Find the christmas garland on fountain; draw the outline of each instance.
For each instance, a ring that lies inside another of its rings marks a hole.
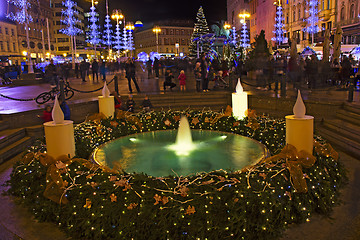
[[[232,117],[229,109],[224,113],[217,113],[210,111],[174,111],[142,113],[135,115],[128,115],[119,112],[116,118],[108,119],[101,116],[94,117],[76,127],[75,131],[77,158],[71,159],[64,157],[55,160],[44,153],[45,147],[42,143],[34,144],[22,161],[15,164],[10,180],[8,193],[19,198],[39,220],[57,223],[68,235],[75,239],[278,239],[289,224],[309,221],[312,214],[317,213],[329,216],[333,206],[338,202],[339,190],[346,180],[344,167],[338,161],[337,153],[319,137],[315,137],[314,157],[303,155],[290,146],[285,146],[285,121],[257,115],[252,111],[248,111],[248,118],[238,121]],[[187,115],[191,128],[230,132],[250,137],[264,144],[274,156],[250,168],[234,172],[222,170],[185,177],[175,175],[158,178],[139,173],[119,173],[118,169],[105,169],[86,160],[95,148],[103,143],[122,136],[140,132],[177,128],[181,115]]]

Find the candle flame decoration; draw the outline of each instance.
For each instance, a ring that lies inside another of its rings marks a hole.
[[[105,97],[109,97],[110,96],[110,92],[107,86],[106,80],[104,83],[104,86],[102,90],[102,96]]]
[[[236,93],[242,93],[243,92],[243,88],[241,84],[240,78],[239,77],[238,82],[236,86]]]
[[[55,101],[52,112],[52,118],[55,124],[62,124],[64,121],[64,116],[63,112],[60,107],[59,101],[58,100],[58,96],[56,96],[55,99]]]
[[[298,90],[297,100],[293,108],[293,112],[295,116],[295,118],[303,118],[305,117],[306,109],[306,108],[302,99],[300,90]]]

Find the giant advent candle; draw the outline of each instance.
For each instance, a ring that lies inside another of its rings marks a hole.
[[[66,155],[71,158],[75,156],[75,147],[74,132],[73,121],[68,120],[64,120],[64,115],[60,107],[57,96],[55,100],[54,106],[52,111],[52,115],[53,121],[44,123],[44,127],[47,150],[48,154],[56,159],[58,157],[62,155]]]
[[[104,85],[102,92],[102,96],[98,96],[99,112],[99,113],[103,113],[106,117],[114,117],[115,108],[114,97],[115,96],[110,96],[110,93],[105,80]]]
[[[247,93],[243,91],[243,88],[240,81],[240,77],[237,84],[235,93],[232,93],[232,105],[233,117],[237,119],[242,119],[245,117],[245,113],[248,108],[248,97]]]
[[[313,133],[314,129],[313,126],[314,118],[313,116],[305,115],[306,109],[303,101],[301,95],[300,90],[298,90],[297,100],[293,108],[294,115],[290,115],[286,116],[286,143],[292,145],[296,147],[297,151],[303,150],[311,154],[313,153]]]

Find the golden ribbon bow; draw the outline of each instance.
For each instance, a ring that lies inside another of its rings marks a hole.
[[[263,163],[268,163],[275,162],[281,159],[286,159],[286,166],[288,169],[291,177],[292,183],[296,191],[302,193],[306,193],[308,190],[306,181],[304,175],[302,171],[303,168],[309,168],[313,166],[316,160],[314,156],[307,152],[302,149],[299,153],[294,145],[287,144],[279,154],[263,160]]]

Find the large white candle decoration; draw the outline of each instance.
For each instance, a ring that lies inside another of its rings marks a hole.
[[[71,157],[75,157],[75,147],[74,134],[73,121],[68,120],[64,120],[64,115],[60,107],[57,97],[56,97],[52,112],[53,121],[44,123],[45,138],[46,138],[47,153],[51,156],[55,158],[64,155]]]
[[[233,117],[237,119],[242,119],[245,117],[245,113],[248,108],[248,97],[247,93],[243,91],[243,88],[240,81],[240,77],[236,86],[236,92],[234,93],[232,93],[232,105]]]
[[[110,92],[105,81],[104,84],[104,86],[102,90],[102,96],[98,96],[99,109],[99,113],[103,113],[106,117],[113,117],[114,115],[115,109],[114,96],[110,96]]]
[[[293,108],[294,115],[290,115],[286,116],[286,143],[292,145],[296,147],[297,151],[303,150],[311,154],[313,153],[313,126],[314,118],[313,116],[305,115],[306,111],[306,108],[302,99],[301,94],[299,89],[297,99],[297,100]]]

